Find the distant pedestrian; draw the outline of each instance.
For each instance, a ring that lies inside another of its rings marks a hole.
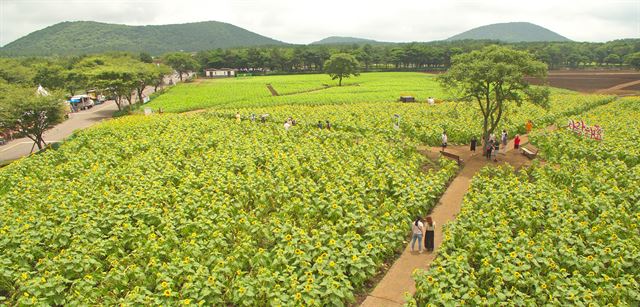
[[[520,145],[521,140],[519,134],[517,134],[514,139],[514,149],[518,149]]]
[[[261,123],[264,123],[262,124],[266,123],[267,114],[266,116],[266,114],[262,114],[260,118]]]
[[[471,140],[470,149],[473,152],[477,151],[476,150],[477,143],[477,139],[474,135]]]
[[[422,253],[422,241],[424,225],[422,222],[420,217],[417,217],[413,223],[412,224],[412,236],[411,251],[414,252],[415,250],[415,243],[417,240],[419,249],[419,253]]]
[[[433,97],[429,97],[428,100],[427,99],[429,105],[432,106],[435,104],[435,101]]]
[[[331,125],[329,121],[327,119],[326,122],[326,128],[329,130],[331,130]]]
[[[525,123],[525,128],[527,132],[528,135],[531,131],[533,127],[533,124],[531,120],[528,120],[526,124]]]
[[[426,251],[433,251],[434,249],[434,243],[435,231],[436,223],[433,221],[431,216],[427,216],[426,220],[425,231],[425,242],[424,246]]]
[[[500,143],[498,142],[494,142],[494,147],[491,154],[494,161],[495,162],[497,162],[497,154],[499,150],[500,146]]]
[[[289,121],[287,121],[289,120],[285,121],[284,126],[285,130],[288,131],[290,129],[291,125]]]
[[[321,121],[318,121],[317,126],[318,129],[323,129],[324,127]]]
[[[505,130],[503,130],[501,135],[501,139],[503,150],[506,154],[508,139],[507,131]]]
[[[238,123],[242,122],[241,121],[241,116],[239,112],[237,112],[235,116],[237,124]]]
[[[254,114],[253,112],[250,118],[251,121],[254,122],[255,122],[256,118],[255,112]]]
[[[446,151],[445,150],[447,146],[448,141],[448,137],[446,133],[446,131],[443,131],[441,138],[442,140],[442,151]]]
[[[486,156],[487,160],[491,159],[491,155],[493,150],[493,141],[489,140],[486,145],[485,148]]]

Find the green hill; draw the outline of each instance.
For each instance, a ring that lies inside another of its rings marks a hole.
[[[569,39],[545,28],[528,22],[511,22],[509,23],[499,23],[478,27],[448,38],[447,41],[471,39],[478,40],[498,40],[506,42],[527,42],[550,41],[570,41]]]
[[[284,44],[284,43],[249,31],[231,24],[213,21],[167,25],[133,26],[85,21],[63,22],[29,34],[0,48],[0,54],[12,56],[38,56],[95,53],[109,51],[124,51],[139,52],[144,51],[155,55],[173,51],[194,51],[221,48]]]
[[[311,45],[329,45],[334,44],[332,45],[345,44],[367,44],[365,43],[372,44],[385,44],[385,42],[380,42],[375,40],[359,38],[351,37],[331,36],[315,42],[311,43]]]

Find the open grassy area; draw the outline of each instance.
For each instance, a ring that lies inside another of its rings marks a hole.
[[[411,95],[424,102],[430,96],[442,99],[447,96],[437,83],[435,75],[419,73],[364,73],[360,76],[344,80],[342,87],[338,87],[337,83],[324,74],[310,75],[272,76],[245,77],[226,79],[213,79],[178,85],[165,94],[150,102],[148,106],[155,109],[160,108],[168,112],[178,112],[215,107],[220,108],[241,108],[262,106],[287,105],[311,105],[390,102],[398,101],[401,95]],[[281,96],[272,96],[266,85],[270,83]]]

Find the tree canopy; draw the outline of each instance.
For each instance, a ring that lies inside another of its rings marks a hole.
[[[331,56],[324,64],[325,71],[329,74],[333,81],[334,80],[338,79],[339,81],[338,85],[341,86],[343,78],[348,78],[353,75],[354,76],[359,76],[359,63],[353,55],[345,53],[339,53]]]
[[[522,102],[525,96],[533,103],[543,106],[548,106],[549,90],[545,87],[532,88],[525,80],[524,76],[546,78],[547,65],[534,59],[532,55],[525,51],[519,51],[495,45],[453,57],[451,69],[438,77],[439,82],[458,99],[477,103],[483,119],[483,136],[486,142],[490,134],[494,132],[503,116],[507,106],[506,102],[515,102],[518,107]]]
[[[47,96],[41,96],[36,94],[35,88],[30,88],[7,84],[0,84],[0,130],[8,129],[22,133],[34,141],[38,148],[42,149],[46,146],[43,136],[44,132],[64,120],[65,112],[60,93],[53,93]]]
[[[180,80],[182,81],[182,75],[187,72],[194,71],[198,69],[198,63],[190,54],[182,52],[177,52],[171,53],[165,55],[163,59],[165,63],[175,70],[179,75]]]

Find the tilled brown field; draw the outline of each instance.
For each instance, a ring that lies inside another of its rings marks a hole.
[[[640,72],[634,71],[549,71],[547,79],[547,83],[551,86],[555,87],[568,89],[581,92],[592,93],[631,94],[637,90],[640,95]],[[529,79],[534,84],[541,84],[541,81],[536,79]]]

